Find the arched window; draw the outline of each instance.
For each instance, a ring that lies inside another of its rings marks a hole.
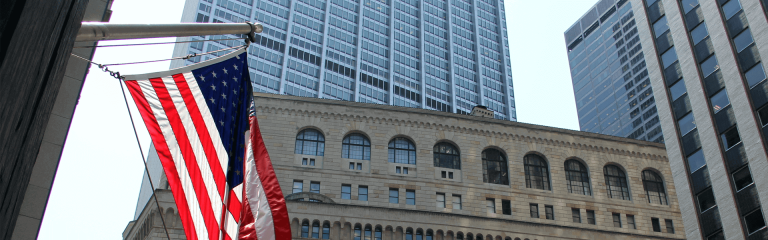
[[[375,228],[374,239],[375,240],[382,240],[382,231],[381,227],[376,226],[378,227]]]
[[[457,233],[456,238],[456,240],[464,240],[464,236],[463,233]]]
[[[354,229],[354,240],[361,240],[361,229],[360,225],[356,225]]]
[[[443,142],[436,144],[433,148],[434,162],[434,166],[437,167],[447,168],[454,169],[461,169],[460,154],[456,147],[448,143]]]
[[[314,222],[312,226],[312,238],[319,238],[320,236],[320,226],[318,222]]]
[[[342,145],[342,158],[355,159],[366,160],[370,160],[371,150],[371,145],[369,139],[363,135],[356,133],[347,135],[343,140]]]
[[[413,232],[411,228],[408,228],[406,231],[405,236],[405,240],[414,240],[413,237]]]
[[[477,234],[476,236],[476,240],[483,240],[483,238],[482,234]]]
[[[372,237],[372,231],[371,226],[367,226],[365,227],[364,236],[364,240],[373,240],[371,239]]]
[[[314,129],[304,129],[297,135],[296,140],[295,153],[298,154],[309,155],[324,156],[324,136],[318,131]]]
[[[302,223],[301,232],[301,237],[304,238],[308,238],[309,236],[309,222],[306,221]]]
[[[323,224],[322,235],[322,239],[330,239],[330,225],[329,223],[325,223]]]
[[[588,170],[582,163],[576,160],[566,160],[565,164],[567,187],[569,193],[574,193],[586,195],[591,195],[591,191],[590,187]]]
[[[526,188],[530,188],[546,190],[550,190],[549,172],[546,161],[540,156],[535,154],[529,154],[524,157],[525,176],[526,184]]]
[[[612,165],[608,165],[604,167],[604,171],[605,179],[608,195],[611,198],[615,198],[625,200],[630,200],[629,188],[627,184],[626,174],[618,166]]]
[[[423,231],[420,229],[416,231],[416,233],[415,240],[423,240]]]
[[[431,230],[427,230],[426,235],[426,236],[425,240],[433,240],[433,231]]]
[[[662,178],[654,172],[649,170],[642,171],[642,176],[643,184],[649,203],[654,203],[659,204],[668,205],[665,191]]]
[[[493,149],[487,149],[482,152],[483,175],[483,179],[485,183],[490,183],[508,185],[509,181],[507,162],[506,158],[499,150]]]
[[[389,156],[389,162],[395,163],[410,164],[416,164],[416,152],[415,145],[409,140],[405,138],[399,137],[390,141],[388,146]]]

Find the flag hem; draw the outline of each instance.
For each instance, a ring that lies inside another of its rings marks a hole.
[[[125,80],[123,81],[140,80],[154,78],[159,78],[173,75],[183,73],[190,72],[195,69],[225,61],[229,59],[242,53],[246,52],[246,48],[242,48],[238,50],[221,56],[216,58],[186,66],[179,68],[172,69],[158,72],[139,74],[133,74],[123,75]]]

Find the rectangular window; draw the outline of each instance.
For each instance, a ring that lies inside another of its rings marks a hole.
[[[403,167],[403,174],[408,174],[408,168],[407,167]]]
[[[538,205],[539,204],[531,203],[530,206],[530,214],[531,218],[539,218]]]
[[[406,190],[406,204],[409,205],[415,205],[415,190]]]
[[[665,219],[666,231],[668,233],[674,233],[673,221],[670,219]]]
[[[310,185],[310,192],[315,193],[320,193],[320,182],[311,182]]]
[[[462,208],[462,202],[461,195],[453,195],[453,199],[452,203],[453,205],[453,209],[457,210],[461,210]]]
[[[349,164],[349,168],[350,170],[354,170],[355,168],[355,163],[351,162]]]
[[[351,199],[351,185],[345,185],[347,184],[343,185],[342,184],[341,191],[341,199]]]
[[[390,188],[389,193],[389,203],[395,203],[395,204],[399,203],[399,190],[395,188]]]
[[[436,198],[436,207],[439,208],[445,208],[445,194],[443,193],[437,193]]]
[[[511,207],[511,201],[509,200],[502,200],[502,214],[506,215],[510,215],[512,214]]]
[[[301,180],[294,180],[293,186],[293,190],[292,193],[298,193],[303,191],[303,181]]]
[[[307,165],[308,158],[303,158],[302,161],[302,165]]]
[[[654,232],[661,232],[659,219],[657,218],[651,218],[652,224],[652,228]]]
[[[626,215],[627,219],[628,228],[632,229],[636,229],[635,219],[633,215]]]
[[[357,163],[357,170],[362,170],[362,164],[361,163]]]
[[[494,213],[495,215],[495,199],[491,198],[487,198],[486,201],[486,208],[488,213]]]
[[[581,223],[581,220],[580,209],[576,208],[572,208],[572,219],[574,223]]]
[[[621,228],[621,222],[620,213],[612,213],[613,221],[613,223],[614,227]]]
[[[588,224],[590,224],[595,225],[596,223],[595,213],[594,210],[588,210],[586,211]]]
[[[546,219],[553,220],[555,219],[554,214],[554,210],[552,205],[545,205],[545,207]]]
[[[311,166],[315,166],[315,159],[314,158],[310,158],[309,165]]]
[[[396,173],[399,174],[401,173],[401,167],[396,167]]]
[[[454,177],[454,176],[453,172],[448,172],[448,177],[449,179],[453,179]]]
[[[363,201],[368,201],[368,186],[359,186],[358,189],[358,200]]]

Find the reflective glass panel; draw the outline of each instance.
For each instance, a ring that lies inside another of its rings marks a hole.
[[[766,78],[764,70],[762,64],[759,64],[754,67],[745,73],[746,78],[750,88],[754,87],[756,84],[760,82]]]
[[[670,90],[671,96],[673,101],[677,99],[681,96],[687,92],[684,82],[685,81],[678,81],[676,84],[671,87],[670,86]]]
[[[681,135],[685,135],[696,127],[696,124],[692,113],[687,115],[680,120],[678,121]]]
[[[706,24],[701,24],[690,32],[691,36],[694,45],[698,44],[700,42],[705,38],[708,36],[708,32]]]
[[[740,52],[750,45],[753,41],[752,35],[750,30],[748,30],[743,32],[737,36],[733,39],[734,44],[738,52]]]
[[[730,19],[732,17],[741,10],[741,6],[738,0],[732,0],[734,1],[729,1],[727,4],[723,5],[722,9],[726,19]]]
[[[712,107],[714,112],[716,113],[718,112],[730,104],[728,97],[727,92],[723,89],[712,97],[711,100]]]
[[[695,172],[697,170],[706,165],[706,162],[702,150],[699,150],[687,158],[688,163],[691,173]]]

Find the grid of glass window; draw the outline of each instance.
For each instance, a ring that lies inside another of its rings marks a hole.
[[[710,98],[711,110],[714,114],[720,141],[722,145],[728,160],[727,169],[731,175],[736,197],[740,201],[736,202],[747,235],[752,239],[768,237],[768,231],[759,201],[759,197],[754,185],[749,165],[744,146],[741,141],[738,127],[734,119],[734,114],[724,87],[720,85],[721,79],[709,81],[704,80],[705,89],[711,90]],[[718,1],[723,18],[726,22],[727,30],[730,40],[737,55],[736,59],[750,89],[750,98],[756,110],[764,106],[766,102],[765,97],[768,93],[768,89],[762,80],[765,78],[760,56],[754,43],[750,27],[745,14],[741,6],[740,0]],[[706,61],[700,65],[702,72],[709,71],[705,66]],[[722,89],[718,92],[714,92],[718,88]],[[699,25],[704,25],[703,20]],[[711,58],[715,57],[713,52]],[[707,85],[717,85],[711,87]]]
[[[645,7],[648,14],[648,19],[652,26],[651,30],[654,34],[658,56],[662,62],[662,69],[664,81],[668,91],[669,101],[677,127],[681,142],[683,155],[689,170],[689,179],[691,179],[691,191],[696,199],[700,228],[705,238],[710,239],[716,239],[722,235],[722,226],[710,180],[709,175],[700,141],[687,90],[684,83],[680,65],[669,28],[667,19],[662,2],[657,0],[645,0]],[[689,13],[702,11],[697,7],[696,11],[685,9]],[[654,232],[657,228],[658,218],[654,224]],[[685,17],[693,16],[693,14]]]
[[[312,129],[306,129],[298,133],[296,138],[295,151],[296,154],[314,155],[319,156],[324,156],[324,138],[323,134],[316,130]]]
[[[576,160],[571,159],[566,161],[565,164],[567,187],[569,193],[576,193],[586,195],[591,195],[591,190],[589,180],[589,175],[588,171],[584,165],[580,162]]]
[[[664,142],[656,110],[642,48],[631,4],[627,1],[602,0],[565,33],[575,98],[581,130],[591,132],[657,142]]]
[[[257,40],[249,49],[249,62],[254,91],[261,92],[421,108],[467,114],[475,105],[484,105],[493,110],[496,118],[515,121],[516,117],[504,3],[496,0],[479,1],[413,0],[322,0],[314,1],[262,0],[232,1],[200,1],[198,8],[194,9],[197,22],[258,22],[264,24],[264,32],[257,35]],[[244,44],[242,40],[190,43],[189,54],[200,53]],[[210,59],[211,55],[187,59],[186,65]],[[227,34],[216,39],[243,37]]]
[[[365,160],[370,160],[370,155],[371,145],[369,139],[365,136],[356,132],[345,137],[342,142],[342,158],[356,159]]]

